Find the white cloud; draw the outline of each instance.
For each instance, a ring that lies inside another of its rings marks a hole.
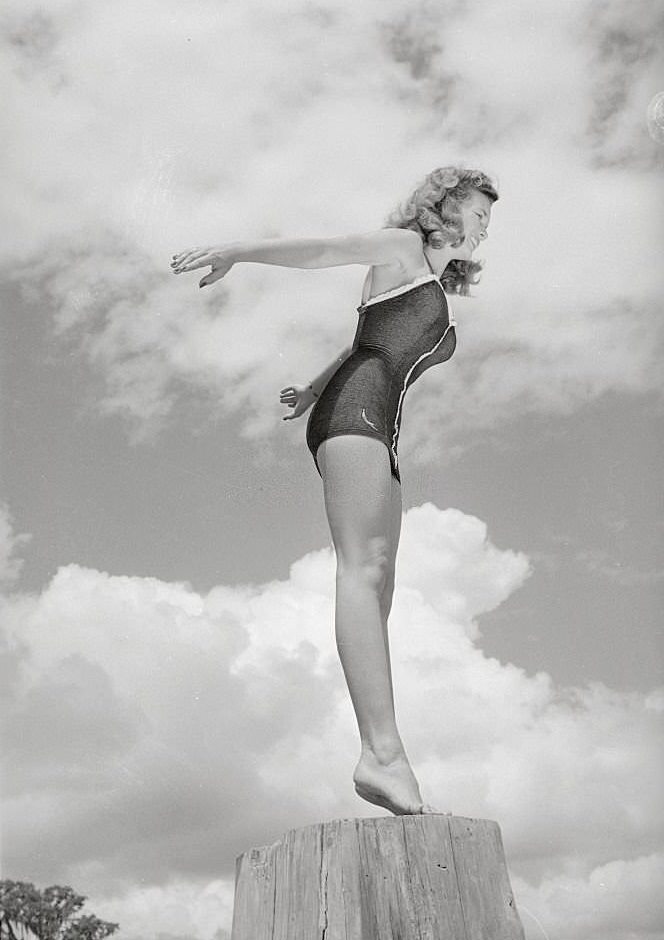
[[[207,940],[230,928],[234,856],[250,847],[270,842],[290,828],[334,817],[381,814],[353,794],[350,776],[357,756],[357,733],[333,642],[333,556],[327,548],[295,561],[286,581],[216,587],[203,596],[184,584],[104,573],[74,565],[63,566],[39,595],[12,595],[4,601],[5,875],[47,883],[64,880],[90,896],[91,910],[122,925],[122,938],[148,940],[189,934]],[[530,572],[524,555],[493,546],[481,520],[426,503],[405,513],[391,632],[399,723],[426,799],[460,815],[494,817],[501,825],[517,896],[551,935],[571,940],[618,940],[624,924],[632,940],[650,940],[659,902],[652,885],[661,835],[659,733],[662,693],[618,693],[598,683],[586,688],[558,688],[545,672],[530,676],[516,665],[485,657],[478,643],[477,618],[516,591]],[[615,884],[622,875],[635,889],[624,911],[603,884]]]
[[[513,880],[513,890],[521,900],[519,907],[528,940],[556,937],[560,940],[575,940],[582,937],[586,940],[636,940],[640,938],[659,940],[664,936],[664,903],[661,896],[661,886],[664,875],[664,855],[655,853],[623,861],[613,861],[595,868],[583,877],[562,875],[545,880],[536,888],[519,878]]]
[[[190,940],[194,937],[198,940],[230,940],[230,929],[220,928],[220,922],[230,925],[232,918],[234,885],[233,878],[211,880],[205,884],[183,881],[172,882],[167,885],[132,889],[123,897],[96,902],[95,911],[97,916],[115,923],[122,922],[122,929],[115,937],[154,938],[158,940]],[[124,925],[132,925],[128,930]]]
[[[5,504],[0,502],[0,584],[11,584],[18,578],[24,561],[17,553],[22,545],[29,541],[31,537],[28,533],[18,534],[13,532],[12,518],[8,508]]]
[[[652,39],[658,16],[649,5],[608,4],[599,16],[591,2],[529,4],[524,0],[494,10],[481,3],[454,9],[398,0],[349,6],[329,0],[315,8],[298,3],[229,5],[151,3],[50,5],[48,14],[35,4],[9,5],[4,70],[13,144],[5,197],[14,236],[4,255],[27,294],[55,308],[56,323],[105,381],[100,408],[125,415],[136,437],[157,433],[178,403],[195,394],[207,396],[210,410],[237,411],[248,436],[266,437],[280,427],[277,391],[286,382],[306,378],[351,339],[362,273],[356,269],[308,273],[241,266],[205,293],[196,288],[198,277],[173,278],[168,269],[169,254],[188,245],[276,235],[333,234],[376,226],[430,167],[461,157],[498,175],[502,194],[485,248],[486,273],[473,301],[458,300],[460,347],[452,363],[418,383],[402,441],[419,459],[440,455],[441,441],[493,427],[529,410],[566,412],[610,390],[641,392],[657,388],[652,370],[657,301],[662,289],[654,159],[658,150],[645,131],[646,90],[657,74]],[[611,103],[600,132],[595,119]]]

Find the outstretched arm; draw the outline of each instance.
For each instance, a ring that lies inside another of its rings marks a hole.
[[[200,282],[201,287],[210,284],[224,276],[233,265],[241,261],[278,265],[297,268],[321,268],[353,264],[375,265],[412,264],[412,258],[422,251],[421,238],[417,233],[407,229],[388,228],[369,233],[329,238],[294,239],[278,239],[253,242],[239,242],[216,247],[197,248],[174,255],[170,264],[175,274],[210,266],[212,270]]]
[[[333,375],[352,352],[352,347],[346,347],[340,355],[306,386],[298,385],[289,386],[281,390],[280,397],[280,402],[293,409],[293,414],[284,416],[283,420],[288,420],[298,417],[307,411],[321,393]]]

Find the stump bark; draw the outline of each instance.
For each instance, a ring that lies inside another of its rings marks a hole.
[[[510,885],[499,826],[490,820],[434,815],[407,816],[336,820],[289,831],[282,839],[271,845],[252,849],[237,857],[232,940],[525,940]]]

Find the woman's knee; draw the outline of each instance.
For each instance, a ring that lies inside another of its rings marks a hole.
[[[381,598],[389,584],[391,576],[390,554],[388,540],[381,537],[374,537],[364,546],[353,551],[341,551],[337,553],[337,579],[342,581],[358,583],[369,588]]]

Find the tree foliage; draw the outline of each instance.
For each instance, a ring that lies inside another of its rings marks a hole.
[[[104,940],[118,929],[118,925],[103,921],[92,915],[79,913],[86,899],[67,886],[51,886],[41,890],[28,882],[1,880],[0,885],[0,940],[28,940],[33,936],[39,940]]]

